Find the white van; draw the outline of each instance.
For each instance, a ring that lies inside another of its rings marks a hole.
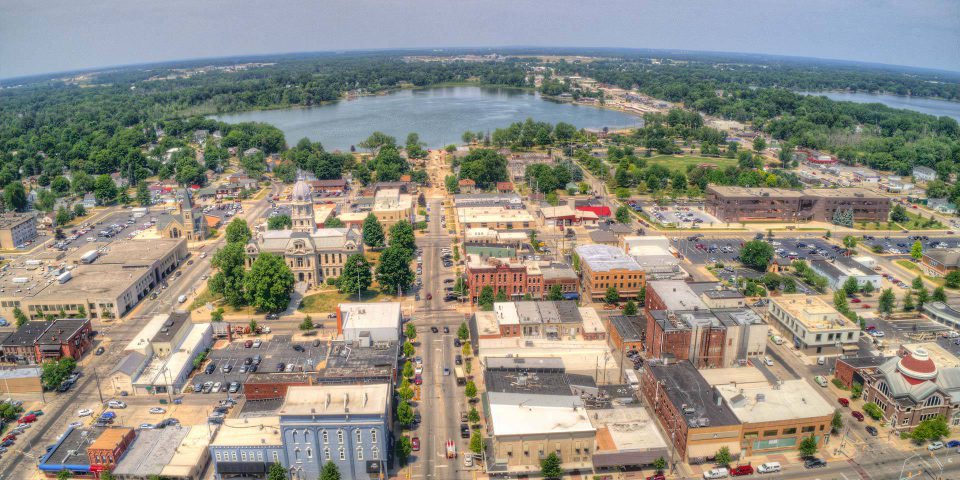
[[[183,303],[187,300],[187,296],[184,294],[183,294],[178,297],[178,303]]]
[[[822,387],[827,387],[827,381],[824,376],[820,376],[819,375],[814,377],[814,379],[817,384]]]
[[[767,462],[769,463],[764,463],[758,466],[757,471],[759,474],[780,472],[782,468],[780,462]]]
[[[825,363],[825,357],[823,356],[819,356],[817,359],[817,364],[820,365],[824,365]]]
[[[777,345],[781,345],[785,342],[784,341],[782,337],[778,335],[774,335],[772,338],[772,341]]]

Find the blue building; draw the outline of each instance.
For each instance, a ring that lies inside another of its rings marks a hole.
[[[293,480],[312,480],[317,479],[324,463],[331,461],[337,465],[343,478],[360,479],[378,479],[386,476],[387,444],[390,420],[390,385],[384,384],[362,385],[292,386],[288,388],[286,397],[276,416],[230,419],[221,426],[210,448],[218,479],[233,478],[264,478],[271,463],[278,462],[288,469]]]

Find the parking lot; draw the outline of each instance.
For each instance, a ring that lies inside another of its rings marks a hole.
[[[245,346],[247,339],[231,342],[226,348],[211,350],[208,356],[209,360],[195,376],[188,382],[190,386],[207,382],[221,382],[223,391],[230,382],[244,382],[250,373],[241,373],[247,359],[260,355],[262,360],[256,371],[261,372],[278,372],[280,362],[284,364],[284,369],[293,368],[287,371],[310,371],[327,358],[328,348],[326,342],[318,340],[295,343],[290,335],[276,335],[268,340],[263,340],[259,348]],[[212,373],[205,373],[211,363],[216,367]],[[223,367],[229,365],[230,372],[224,372]],[[295,350],[298,345],[303,351]],[[186,392],[193,392],[187,387]],[[256,341],[251,337],[250,342]]]
[[[672,245],[692,263],[702,265],[737,261],[743,243],[742,239],[720,238],[713,238],[709,236],[696,235],[684,237],[675,237],[671,239]]]
[[[864,244],[873,249],[877,247],[883,249],[883,253],[897,255],[904,255],[909,254],[912,246],[919,236],[901,237],[878,236],[864,235]],[[919,235],[921,241],[925,249],[960,248],[960,238],[953,236],[933,236]]]
[[[666,225],[675,226],[684,228],[699,227],[710,227],[724,223],[715,217],[707,213],[699,206],[661,206],[639,202],[631,200],[627,202],[629,207],[638,212],[645,212],[651,219]]]

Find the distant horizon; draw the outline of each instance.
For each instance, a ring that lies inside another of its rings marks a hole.
[[[147,69],[151,67],[167,67],[175,65],[209,62],[213,64],[244,60],[268,60],[273,58],[296,57],[345,56],[368,54],[383,54],[435,56],[439,57],[469,54],[494,53],[506,56],[539,55],[578,55],[590,57],[604,56],[595,53],[607,51],[613,57],[618,53],[658,55],[668,59],[672,56],[699,55],[716,57],[733,56],[754,57],[757,63],[768,63],[773,60],[801,63],[831,63],[843,65],[904,70],[920,73],[956,75],[955,81],[960,82],[960,67],[955,70],[914,65],[896,64],[837,58],[777,54],[758,52],[629,47],[603,46],[559,46],[505,45],[501,46],[484,46],[462,47],[457,46],[411,47],[293,51],[266,53],[236,54],[216,56],[184,58],[123,64],[103,65],[6,77],[0,76],[0,86],[15,84],[19,81],[35,82],[73,74],[94,73],[123,70]],[[534,51],[538,53],[519,53],[524,51]]]

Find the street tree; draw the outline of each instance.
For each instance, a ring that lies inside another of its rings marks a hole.
[[[759,240],[753,240],[745,243],[740,252],[740,259],[743,264],[758,271],[765,271],[773,257],[774,252],[772,247],[769,243]]]
[[[715,457],[715,463],[720,466],[725,466],[729,465],[732,459],[728,446],[723,446],[716,452]]]
[[[635,316],[637,313],[637,305],[631,300],[626,303],[623,310],[623,314],[627,316]]]
[[[362,227],[362,236],[364,245],[374,248],[379,248],[384,246],[385,242],[385,238],[382,226],[376,216],[371,212],[364,220]]]
[[[912,294],[910,291],[906,291],[903,298],[902,303],[903,311],[908,312],[913,311],[915,307]]]
[[[960,270],[955,270],[946,274],[944,278],[946,287],[955,289],[960,288]]]
[[[616,209],[615,217],[618,222],[622,224],[626,224],[630,223],[630,211],[628,207],[624,206],[621,206]]]
[[[831,421],[832,432],[835,433],[839,432],[843,426],[843,421],[841,412],[838,410],[836,410]]]
[[[547,297],[547,300],[554,301],[558,301],[563,300],[563,291],[561,285],[555,284],[550,287]]]
[[[470,450],[475,454],[481,454],[483,451],[483,440],[482,436],[479,431],[474,431],[471,436],[470,445]]]
[[[244,280],[247,273],[245,269],[246,254],[242,243],[229,243],[217,251],[212,258],[211,265],[218,270],[208,281],[208,286],[211,292],[222,295],[228,304],[234,307],[239,307],[245,305],[246,299],[244,292]]]
[[[415,371],[413,365],[411,361],[407,360],[404,364],[402,371],[402,377],[407,378],[413,377]]]
[[[287,469],[283,467],[279,462],[274,462],[268,469],[267,480],[287,480]]]
[[[869,296],[874,292],[875,288],[872,282],[868,281],[866,281],[861,288],[861,291],[864,295]]]
[[[659,473],[663,472],[666,467],[667,463],[665,459],[661,456],[654,460],[653,464],[652,465],[656,471],[658,473]]]
[[[23,326],[28,320],[27,316],[23,312],[19,307],[15,307],[13,311],[13,315],[15,320],[16,327],[19,328]]]
[[[900,223],[909,222],[909,217],[906,211],[905,207],[899,204],[895,204],[890,212],[890,220],[893,222]]]
[[[933,292],[932,296],[932,300],[938,302],[947,302],[947,297],[943,286],[938,286]]]
[[[458,338],[462,341],[468,340],[469,336],[469,330],[466,323],[462,322],[458,329],[457,334]]]
[[[478,411],[475,407],[471,407],[471,409],[468,415],[468,419],[470,422],[475,424],[480,422],[480,415]]]
[[[604,300],[608,303],[611,304],[615,303],[619,301],[620,297],[618,290],[613,285],[607,288],[604,296]]]
[[[487,285],[482,288],[478,299],[478,303],[481,310],[486,311],[490,311],[493,309],[494,297],[492,286]]]
[[[412,452],[412,446],[410,437],[406,436],[400,436],[396,443],[395,452],[398,459],[402,466],[406,463],[409,457]]]
[[[413,253],[416,249],[416,242],[413,228],[409,221],[402,220],[391,226],[389,231],[390,237],[390,246],[401,249],[406,252],[408,261],[413,258]]]
[[[842,286],[842,289],[846,295],[851,296],[859,291],[859,284],[857,278],[853,276],[849,276]]]
[[[802,457],[811,457],[815,455],[818,449],[818,444],[817,440],[815,436],[811,435],[802,439],[799,444],[798,449]]]
[[[376,269],[376,278],[382,289],[392,292],[407,290],[413,282],[415,278],[415,274],[411,269],[409,261],[409,252],[402,247],[391,244],[391,246],[384,250],[379,259]]]
[[[919,261],[922,259],[923,253],[923,246],[921,241],[917,240],[912,246],[910,255],[914,260]]]
[[[892,313],[894,309],[896,300],[892,288],[887,289],[883,290],[879,298],[879,309],[881,313],[888,314]]]
[[[923,281],[921,276],[916,276],[912,281],[911,285],[912,289],[917,290],[921,290],[924,286]]]
[[[78,203],[74,206],[73,210],[73,214],[74,218],[82,217],[86,215],[87,213],[85,208],[82,203]]]
[[[246,244],[251,239],[252,235],[249,227],[246,221],[241,218],[234,218],[226,228],[226,241],[229,243],[235,243]]]
[[[465,390],[465,395],[469,398],[475,398],[477,394],[477,388],[474,382],[471,380],[466,383]]]
[[[261,311],[278,312],[288,308],[295,281],[294,276],[286,262],[278,255],[265,252],[257,256],[244,280],[244,288],[248,302]]]
[[[540,461],[541,471],[542,477],[546,480],[559,480],[563,474],[563,470],[561,466],[561,458],[554,452],[552,452]]]
[[[302,322],[298,325],[299,330],[304,331],[309,331],[314,329],[314,325],[310,316],[306,315]]]
[[[328,460],[323,466],[319,476],[319,480],[341,480],[341,474],[336,464],[332,460]]]
[[[843,244],[846,248],[850,249],[854,249],[857,246],[858,240],[855,236],[850,235],[843,237]]]
[[[372,276],[369,262],[362,253],[357,253],[350,256],[346,261],[341,275],[339,278],[338,286],[340,292],[355,295],[368,289],[372,283]]]
[[[929,292],[926,287],[917,290],[917,306],[918,310],[922,310],[924,304],[930,302],[930,296]]]
[[[403,345],[403,352],[406,357],[410,357],[414,355],[415,353],[415,348],[411,342],[409,341],[405,341]]]
[[[407,323],[404,329],[404,335],[407,339],[412,341],[417,337],[417,333],[415,325],[411,323]]]
[[[947,421],[945,417],[941,415],[936,416],[922,421],[910,432],[910,436],[913,441],[919,444],[925,441],[936,441],[941,439],[950,435],[950,429]]]
[[[397,420],[405,427],[409,426],[413,423],[414,419],[414,415],[413,410],[409,403],[405,401],[401,401],[397,407]]]

